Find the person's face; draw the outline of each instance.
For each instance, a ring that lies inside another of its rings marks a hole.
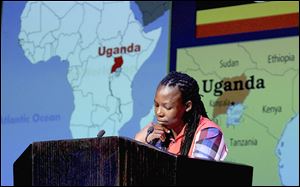
[[[157,119],[158,124],[162,125],[169,129],[176,129],[176,127],[183,126],[184,124],[183,120],[183,116],[186,111],[186,108],[182,100],[181,93],[178,87],[161,86],[157,89],[154,101],[155,108],[155,112]]]

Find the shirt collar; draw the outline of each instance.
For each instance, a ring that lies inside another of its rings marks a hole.
[[[172,137],[169,139],[173,142],[178,141],[178,140],[183,138],[184,137],[184,133],[186,126],[187,125],[185,125],[175,139]]]

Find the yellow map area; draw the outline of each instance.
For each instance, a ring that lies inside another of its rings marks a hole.
[[[209,116],[209,117],[219,124],[224,133],[229,152],[225,161],[250,165],[254,167],[253,185],[281,185],[278,160],[276,156],[276,148],[285,127],[288,121],[299,112],[299,36],[290,37],[244,42],[177,49],[177,71],[185,72],[192,76],[198,81],[200,89],[200,93],[205,96],[202,98]],[[228,115],[229,107],[239,106],[244,106],[238,110],[234,120],[229,120],[232,116]]]

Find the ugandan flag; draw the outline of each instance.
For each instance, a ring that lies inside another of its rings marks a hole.
[[[196,38],[203,38],[217,36],[263,31],[272,30],[295,28],[299,27],[299,1],[275,1],[254,3],[231,6],[232,5],[225,5],[225,7],[221,7],[216,8],[213,6],[209,7],[205,7],[200,10],[201,6],[201,1],[197,4],[196,25]]]

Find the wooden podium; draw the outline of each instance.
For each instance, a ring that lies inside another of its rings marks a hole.
[[[130,138],[111,136],[112,137],[93,138],[36,142],[30,144],[27,148],[14,163],[14,185],[28,185],[41,186],[45,185],[84,186],[102,186],[107,185],[111,186],[144,185],[252,185],[253,167],[249,166],[232,163],[211,161],[199,159],[194,159],[175,155],[161,151],[152,146],[141,143]]]

